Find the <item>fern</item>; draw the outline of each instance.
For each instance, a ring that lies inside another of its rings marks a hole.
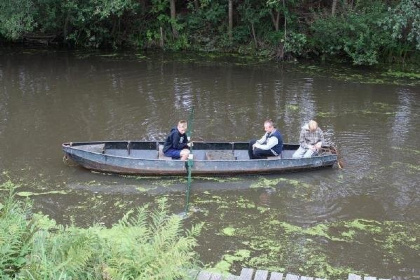
[[[170,215],[165,200],[158,201],[158,207],[153,211],[149,211],[149,205],[130,211],[117,223],[108,229],[100,226],[95,226],[85,229],[70,226],[66,227],[58,225],[53,221],[42,215],[30,215],[31,205],[29,201],[23,202],[15,201],[13,194],[14,186],[9,182],[7,186],[3,184],[2,189],[9,187],[10,191],[9,195],[0,205],[0,279],[73,279],[102,280],[122,279],[189,279],[188,272],[190,268],[196,268],[195,254],[192,249],[197,245],[195,237],[199,234],[202,225],[193,226],[190,231],[184,231],[182,221],[178,216]]]

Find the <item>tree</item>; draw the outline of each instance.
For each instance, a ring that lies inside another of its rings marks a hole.
[[[29,0],[16,1],[4,0],[0,0],[0,34],[4,37],[11,40],[15,40],[21,37],[23,33],[32,31],[37,25],[34,18],[36,12],[33,1]]]
[[[176,4],[175,0],[170,0],[170,13],[171,21],[172,31],[174,38],[178,38],[179,35],[178,32],[176,25]]]

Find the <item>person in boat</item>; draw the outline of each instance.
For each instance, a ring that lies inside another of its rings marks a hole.
[[[282,136],[279,130],[276,129],[272,120],[266,120],[264,123],[264,129],[266,133],[263,135],[261,139],[257,140],[250,140],[249,147],[248,151],[250,159],[265,159],[268,157],[281,155],[283,144]]]
[[[301,128],[300,137],[299,144],[300,142],[300,147],[296,150],[292,156],[294,158],[308,158],[314,155],[317,155],[325,141],[324,140],[323,131],[319,127],[317,121],[311,120]]]
[[[190,153],[189,149],[191,145],[188,140],[186,133],[187,127],[187,121],[181,119],[178,123],[177,127],[173,127],[170,132],[164,144],[163,151],[164,155],[173,159],[187,160]]]

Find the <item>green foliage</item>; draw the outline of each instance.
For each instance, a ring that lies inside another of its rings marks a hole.
[[[394,8],[387,8],[385,4],[381,1],[359,1],[355,9],[339,16],[333,17],[329,16],[317,18],[311,27],[313,34],[311,39],[313,49],[322,54],[331,55],[344,55],[350,59],[356,65],[373,65],[388,59],[394,60],[394,57],[400,57],[404,58],[410,53],[414,52],[417,43],[417,50],[420,46],[420,15],[416,11],[414,1],[404,0],[399,5]]]
[[[9,181],[2,184],[0,189],[5,189],[9,191],[9,195],[6,195],[6,199],[0,203],[0,279],[6,279],[11,277],[23,267],[27,264],[25,257],[31,250],[31,239],[37,229],[35,222],[26,222],[29,217],[30,204],[17,201],[15,201],[13,193],[15,186]]]
[[[109,0],[92,0],[86,1],[76,0],[64,1],[61,8],[66,17],[64,21],[63,25],[68,33],[65,39],[76,46],[91,47],[96,48],[109,45],[116,46],[122,38],[118,37],[123,35],[121,23],[126,13],[136,13],[138,5],[134,0],[121,0],[117,1]]]
[[[306,35],[301,33],[296,33],[292,32],[287,35],[284,47],[285,47],[285,52],[294,54],[299,55],[303,54],[303,51],[306,45],[307,41]]]
[[[52,0],[26,0],[20,1],[0,0],[0,36],[10,41],[20,40],[26,32],[31,32],[58,36],[57,40],[73,47],[96,48],[108,47],[119,48],[126,46],[140,48],[159,48],[173,50],[192,50],[237,52],[275,59],[299,58],[310,54],[323,57],[344,57],[355,65],[374,65],[383,61],[404,63],[417,60],[420,47],[420,15],[417,0],[388,1],[373,0],[339,1],[334,15],[331,14],[332,1],[289,0],[285,1],[271,0],[264,1],[254,0],[233,1],[233,23],[232,34],[228,34],[228,0],[176,1],[176,18],[170,18],[170,2],[166,0],[139,1],[135,0],[70,0],[66,1]]]
[[[10,194],[0,205],[0,279],[157,279],[189,279],[188,271],[196,267],[195,255],[192,250],[196,243],[196,239],[201,229],[201,225],[195,226],[189,231],[183,233],[181,217],[169,214],[166,205],[166,201],[159,201],[157,210],[151,211],[145,206],[129,212],[116,224],[109,228],[94,226],[84,229],[73,226],[62,226],[42,215],[30,215],[30,202],[19,202],[14,199],[13,192],[15,188],[12,183],[8,182],[0,186],[10,190]]]
[[[34,16],[34,8],[33,1],[29,0],[16,1],[6,0],[0,0],[0,35],[1,35],[8,39],[15,40],[21,37],[23,33],[31,31],[37,26]]]
[[[392,38],[402,42],[406,41],[414,44],[417,50],[420,50],[420,20],[419,3],[414,0],[403,0],[394,8],[389,7],[389,17],[384,17],[381,22],[385,30],[390,30],[391,32]]]
[[[382,47],[390,43],[390,39],[388,35],[380,26],[380,20],[387,15],[385,5],[381,2],[375,1],[372,5],[355,10],[341,16],[320,18],[315,21],[311,27],[313,34],[313,48],[324,54],[332,55],[343,54],[347,55],[355,65],[373,65],[378,63],[380,52]]]

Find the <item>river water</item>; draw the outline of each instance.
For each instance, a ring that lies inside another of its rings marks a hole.
[[[185,226],[205,222],[196,249],[204,266],[238,274],[243,266],[305,275],[336,278],[351,272],[385,278],[395,276],[407,279],[420,278],[420,183],[420,89],[418,80],[395,84],[392,80],[384,81],[376,72],[317,65],[259,63],[231,57],[213,57],[188,54],[117,54],[15,49],[2,49],[0,53],[0,156],[1,182],[10,179],[20,185],[18,191],[21,196],[30,195],[34,202],[34,208],[62,223],[73,221],[80,226],[88,226],[94,223],[113,224],[128,210],[165,197],[172,213],[181,213],[185,205],[185,178],[152,178],[94,173],[78,167],[64,164],[61,143],[71,141],[117,140],[162,140],[179,119],[188,119],[190,110],[194,107],[193,140],[244,141],[262,136],[264,119],[272,118],[283,135],[285,142],[297,142],[301,126],[310,119],[317,120],[329,141],[338,147],[345,167],[280,175],[193,179],[190,213]]]

